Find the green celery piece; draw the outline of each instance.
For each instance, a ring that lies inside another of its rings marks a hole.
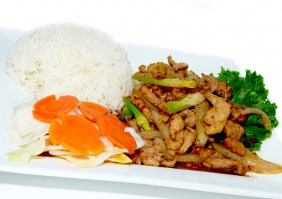
[[[128,97],[124,97],[123,99],[126,106],[130,111],[131,112],[132,112],[135,117],[137,124],[143,128],[143,129],[147,131],[147,130],[151,130],[150,124],[146,118],[142,113],[135,105],[131,103],[130,99]]]
[[[129,110],[127,106],[125,105],[122,110],[122,111],[119,116],[119,119],[123,120],[130,119],[133,117],[133,113]]]
[[[138,80],[144,82],[144,83],[153,84],[161,86],[171,87],[184,88],[182,87],[191,88],[196,88],[196,82],[192,80],[176,79],[158,79],[147,76],[140,74],[136,74],[132,76],[132,79]]]
[[[192,93],[194,94],[189,94],[181,100],[179,101],[171,101],[167,102],[168,113],[171,114],[176,113],[180,111],[184,110],[188,108],[196,105],[204,101],[205,99],[205,97],[200,93]]]

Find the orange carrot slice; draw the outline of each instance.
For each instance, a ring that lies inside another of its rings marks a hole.
[[[88,136],[87,138],[87,142],[85,144],[86,147],[88,151],[89,151],[96,155],[100,153],[104,150],[105,147],[103,143],[100,139],[99,137],[92,136]]]
[[[51,142],[55,145],[61,144],[65,148],[75,153],[83,155],[89,155],[90,152],[97,154],[103,151],[105,147],[103,143],[99,138],[100,133],[96,127],[88,120],[82,116],[74,115],[60,115],[61,124],[58,120],[53,120],[50,127],[49,132]]]
[[[126,148],[129,152],[131,155],[137,147],[136,141],[135,140],[130,133],[128,133],[124,132],[125,124],[120,121],[117,122],[115,118],[117,116],[107,116],[97,121],[97,124],[102,135],[103,135],[107,136],[110,141],[115,145],[120,148]]]
[[[50,95],[42,99],[34,104],[33,108],[36,109],[46,108],[46,105],[51,102],[55,102],[56,100],[56,99],[55,95]]]
[[[62,96],[57,100],[56,101],[55,95],[50,95],[37,102],[34,106],[33,115],[37,120],[44,122],[51,123],[52,120],[58,117],[59,114],[66,114],[73,110],[77,105],[79,101],[75,96],[65,95],[67,96]]]
[[[39,121],[47,123],[51,123],[53,119],[55,119],[57,117],[57,113],[55,112],[48,111],[47,109],[34,109],[32,112],[33,115],[35,119],[39,120]]]
[[[104,117],[109,111],[108,109],[98,104],[90,102],[80,102],[78,106],[78,108],[84,117],[85,117],[94,122],[96,122],[100,119]]]
[[[49,130],[49,138],[53,145],[57,146],[58,145],[63,141],[66,134],[66,129],[64,125],[62,123],[57,120],[53,120],[51,123]]]

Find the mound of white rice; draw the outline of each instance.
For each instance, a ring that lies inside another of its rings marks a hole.
[[[132,72],[126,54],[120,46],[104,33],[90,28],[69,24],[55,24],[39,28],[26,34],[17,41],[11,50],[7,57],[7,66],[10,77],[23,87],[37,99],[39,99],[51,94],[62,95],[72,95],[76,96],[81,100],[96,102],[113,110],[120,109],[123,104],[122,97],[130,94],[133,83],[131,78]]]

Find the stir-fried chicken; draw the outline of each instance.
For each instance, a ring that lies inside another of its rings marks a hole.
[[[133,155],[133,163],[156,166],[174,167],[178,161],[185,162],[191,165],[199,165],[208,169],[225,172],[235,173],[239,175],[244,175],[246,170],[240,160],[228,158],[224,156],[215,149],[214,145],[221,138],[222,147],[239,157],[243,157],[246,153],[246,149],[240,141],[245,132],[244,128],[241,124],[245,121],[250,110],[243,106],[241,108],[230,101],[232,93],[232,89],[226,82],[217,80],[215,77],[204,74],[200,77],[192,71],[188,71],[188,65],[184,63],[176,63],[170,55],[168,58],[168,64],[160,62],[154,63],[147,66],[141,65],[137,73],[160,80],[170,81],[174,79],[182,80],[187,79],[195,82],[196,87],[187,88],[183,86],[170,87],[159,84],[145,82],[136,87],[131,94],[131,100],[145,116],[154,130],[145,131],[136,123],[135,119],[127,120],[129,126],[134,127],[145,138],[146,144]],[[203,100],[194,105],[187,104],[187,96],[196,93],[203,95]],[[181,108],[177,107],[177,112],[169,112],[169,105],[173,100],[173,106],[181,106]],[[195,109],[204,101],[206,106],[202,109]],[[221,135],[216,138],[216,134]],[[196,110],[199,110],[197,115]]]
[[[224,127],[230,114],[230,105],[221,98],[215,95],[210,92],[208,92],[203,95],[212,103],[213,107],[208,111],[204,117],[204,122],[203,122],[205,129],[206,134],[210,135],[214,134],[219,133],[223,130]]]
[[[228,120],[224,128],[224,132],[225,132],[227,138],[231,138],[233,139],[240,140],[242,136],[245,132],[245,130],[243,126],[231,120]]]
[[[228,86],[227,82],[223,81],[217,81],[217,88],[215,90],[216,94],[217,94],[221,97],[225,99],[227,101],[228,101],[232,94],[232,88],[229,86]]]
[[[231,138],[226,138],[224,141],[224,145],[228,148],[233,152],[241,156],[244,156],[246,151],[246,150],[243,144],[239,141],[235,139]]]
[[[180,131],[184,129],[185,125],[185,123],[183,119],[180,115],[176,114],[173,114],[169,120],[169,126],[170,138],[171,136],[172,140],[175,140],[176,134]]]
[[[243,165],[240,161],[233,160],[225,158],[223,155],[216,151],[214,151],[212,155],[207,158],[203,163],[204,166],[211,169],[217,170],[221,170],[227,172],[231,172],[233,171],[241,175],[245,173],[245,171]]]

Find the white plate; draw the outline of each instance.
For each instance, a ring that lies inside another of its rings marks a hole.
[[[5,154],[14,149],[7,138],[5,129],[8,124],[12,109],[16,105],[23,102],[29,101],[30,97],[22,90],[12,85],[5,71],[5,58],[12,44],[22,33],[18,31],[8,30],[0,30],[0,92],[1,90],[0,106],[0,171],[25,174],[83,179],[87,179],[117,182],[124,182],[178,188],[219,193],[231,194],[245,196],[250,196],[274,198],[282,198],[282,175],[259,175],[251,174],[251,177],[244,177],[213,173],[165,168],[150,167],[146,166],[106,164],[93,169],[86,169],[76,168],[64,160],[47,158],[33,160],[28,164],[15,164],[7,162]],[[218,73],[221,65],[233,69],[240,70],[233,61],[225,58],[184,52],[132,45],[122,45],[124,49],[128,52],[128,56],[132,66],[135,71],[140,64],[147,64],[158,61],[166,61],[166,57],[171,54],[175,60],[188,63],[190,68],[199,74],[203,72],[207,74],[211,72]],[[270,160],[282,164],[282,153],[278,153],[281,149],[282,139],[277,135],[281,128],[279,127],[274,131],[271,139],[267,140],[263,146],[263,152],[259,155]],[[282,105],[277,98],[276,103]]]

